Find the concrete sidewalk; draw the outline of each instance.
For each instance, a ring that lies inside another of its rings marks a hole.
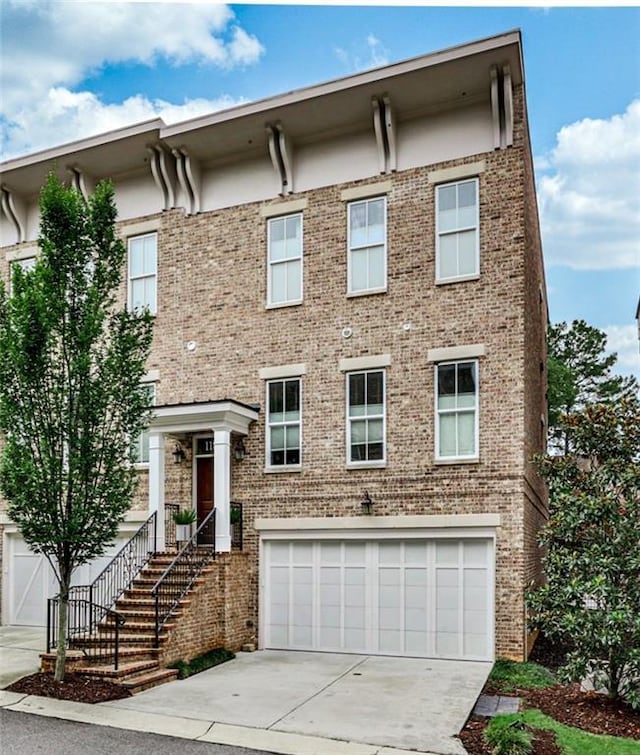
[[[0,689],[3,689],[22,677],[39,671],[40,666],[40,654],[46,650],[46,631],[42,628],[11,626],[2,625],[0,629]]]

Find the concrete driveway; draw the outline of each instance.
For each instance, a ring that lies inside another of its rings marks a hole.
[[[280,732],[294,733],[446,755],[462,755],[465,751],[455,737],[467,719],[491,669],[492,663],[281,651],[259,651],[240,654],[234,660],[190,678],[152,689],[127,699],[101,704],[111,707]]]
[[[46,650],[46,632],[44,628],[40,628],[2,625],[0,629],[0,689],[3,689],[18,679],[29,674],[37,672],[40,666],[40,660],[39,655]]]

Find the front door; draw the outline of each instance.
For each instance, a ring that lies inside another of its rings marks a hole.
[[[197,523],[199,527],[214,507],[213,482],[213,457],[196,457],[196,486],[197,508]],[[205,528],[198,538],[198,543],[202,545],[213,545],[213,529]]]

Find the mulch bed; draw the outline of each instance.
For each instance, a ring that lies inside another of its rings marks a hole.
[[[52,673],[41,673],[25,676],[6,688],[7,690],[20,693],[87,703],[96,703],[125,698],[131,696],[131,692],[119,684],[107,680],[75,673],[66,673],[64,681],[60,682],[55,681]]]

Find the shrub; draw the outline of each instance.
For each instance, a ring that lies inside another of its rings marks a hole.
[[[515,718],[511,716],[507,717],[497,716],[491,720],[483,735],[485,741],[492,749],[492,755],[529,755],[533,752],[532,735],[526,728],[524,722],[520,716]]]

